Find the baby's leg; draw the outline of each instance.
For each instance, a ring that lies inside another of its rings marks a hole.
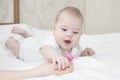
[[[17,58],[19,58],[19,51],[20,45],[18,41],[11,37],[9,37],[6,41],[5,45],[11,50],[12,50],[12,51]]]
[[[24,38],[29,37],[32,35],[30,34],[25,30],[19,27],[13,27],[12,32],[13,33],[15,33],[23,36]]]

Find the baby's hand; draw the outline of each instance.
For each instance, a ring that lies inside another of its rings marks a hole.
[[[52,62],[54,65],[55,67],[57,64],[57,69],[62,70],[67,69],[65,68],[69,67],[69,61],[67,60],[68,59],[63,56],[61,56],[57,57],[59,56],[52,58],[53,59],[48,62]]]
[[[86,48],[82,51],[81,56],[91,56],[95,54],[95,51],[88,47]]]

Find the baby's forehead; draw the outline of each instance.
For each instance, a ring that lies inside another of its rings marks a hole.
[[[70,29],[78,31],[81,31],[82,30],[82,26],[76,25],[77,26],[73,25],[75,26],[64,25],[64,24],[59,27],[63,28]]]
[[[64,11],[59,14],[61,15],[68,14],[69,15],[80,18],[83,18],[82,14],[80,14],[80,13],[67,10]]]
[[[76,20],[80,21],[80,23],[83,22],[83,17],[79,14],[74,14],[67,11],[63,11],[65,12],[61,12],[58,18],[58,19],[62,17],[65,17],[69,15],[69,18],[74,18]]]

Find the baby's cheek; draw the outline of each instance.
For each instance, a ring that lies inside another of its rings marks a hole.
[[[75,40],[74,39],[73,44],[75,47],[78,43],[79,45],[79,40]]]

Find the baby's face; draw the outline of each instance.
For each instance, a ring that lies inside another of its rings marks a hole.
[[[64,12],[63,14],[62,12],[62,14],[57,21],[53,28],[53,32],[56,40],[62,50],[70,51],[71,49],[79,43],[79,40],[81,36],[82,32],[81,33],[82,24],[82,20],[80,18],[76,17],[73,16],[69,14]]]

